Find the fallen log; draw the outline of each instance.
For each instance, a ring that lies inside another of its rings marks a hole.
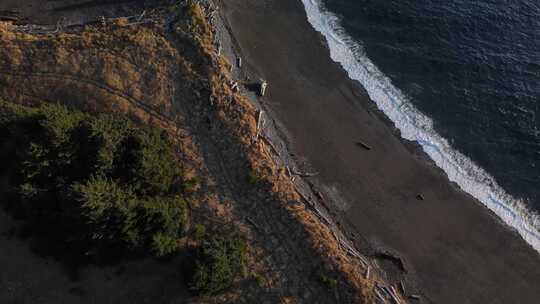
[[[356,144],[361,147],[365,149],[366,150],[370,150],[372,149],[371,146],[370,146],[367,144],[361,141],[357,141]]]
[[[391,290],[390,294],[392,298],[396,303],[396,304],[400,304],[401,302],[399,298],[396,290],[394,286],[391,286],[390,290]]]
[[[10,21],[15,22],[19,20],[19,18],[14,16],[6,16],[0,15],[0,21]]]
[[[257,122],[255,141],[257,141],[259,136],[260,132],[262,117],[264,111],[263,110],[259,110],[259,112]]]
[[[280,157],[281,157],[281,154],[280,153],[270,140],[266,136],[262,135],[261,136],[270,146],[276,154]]]
[[[310,177],[318,175],[320,173],[316,172],[311,173],[305,172],[301,172],[294,170],[293,169],[293,173],[296,175],[303,177]]]
[[[382,301],[384,302],[382,303],[387,303],[387,299],[383,296],[377,288],[373,289],[375,290],[375,293],[378,298]]]

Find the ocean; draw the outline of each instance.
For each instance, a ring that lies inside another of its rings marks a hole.
[[[535,0],[489,0],[467,1],[420,0],[414,1],[379,0],[302,0],[306,9],[309,21],[327,40],[332,59],[342,65],[352,79],[359,81],[366,89],[371,98],[396,126],[404,139],[418,142],[430,157],[460,188],[474,196],[507,224],[515,230],[540,253],[540,3]]]

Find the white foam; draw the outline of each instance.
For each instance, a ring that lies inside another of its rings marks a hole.
[[[458,184],[460,188],[472,195],[493,212],[507,224],[515,229],[536,251],[540,252],[540,216],[529,210],[523,202],[514,198],[504,191],[497,183],[495,179],[466,156],[452,148],[447,141],[434,131],[432,120],[415,108],[401,91],[393,86],[389,78],[382,74],[366,55],[361,46],[350,37],[342,28],[338,17],[324,9],[323,5],[317,0],[302,0],[307,13],[308,19],[312,26],[326,38],[330,51],[331,58],[342,65],[347,72],[350,78],[358,81],[364,86],[372,100],[377,104],[378,108],[386,114],[400,131],[403,138],[409,140],[418,142],[435,163],[446,172],[450,180]]]

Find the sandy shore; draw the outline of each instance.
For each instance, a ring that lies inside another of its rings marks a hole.
[[[424,302],[433,303],[536,303],[540,297],[540,255],[478,202],[452,185],[441,170],[437,168],[413,145],[402,141],[392,126],[375,107],[359,84],[350,80],[343,69],[331,60],[322,37],[310,27],[300,0],[279,0],[263,1],[230,0],[218,2],[231,27],[237,46],[242,54],[245,69],[267,80],[270,84],[267,96],[262,100],[283,129],[290,148],[299,164],[306,163],[306,169],[314,169],[321,174],[311,180],[324,195],[333,199],[330,207],[347,232],[356,238],[356,246],[388,271],[390,280],[404,280],[406,290],[421,294]],[[399,256],[405,265],[404,270],[385,258],[384,252]],[[354,143],[360,139],[373,147],[372,151],[366,151]],[[420,192],[425,200],[415,198]]]

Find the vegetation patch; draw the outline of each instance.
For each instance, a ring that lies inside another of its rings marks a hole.
[[[126,118],[105,114],[92,115],[78,111],[73,111],[59,105],[45,104],[38,108],[30,108],[3,102],[0,111],[0,143],[4,160],[8,160],[8,174],[10,188],[6,207],[27,223],[31,230],[63,244],[73,253],[90,258],[100,258],[112,252],[138,251],[162,256],[176,252],[178,239],[182,237],[188,222],[188,205],[186,199],[180,191],[182,182],[180,167],[175,157],[173,146],[166,133],[157,129],[138,125]]]
[[[207,295],[213,295],[221,292],[232,286],[235,279],[242,274],[244,266],[244,259],[246,252],[246,245],[243,240],[236,238],[228,238],[218,235],[214,235],[204,239],[197,253],[195,271],[192,278],[192,289],[200,293]]]

